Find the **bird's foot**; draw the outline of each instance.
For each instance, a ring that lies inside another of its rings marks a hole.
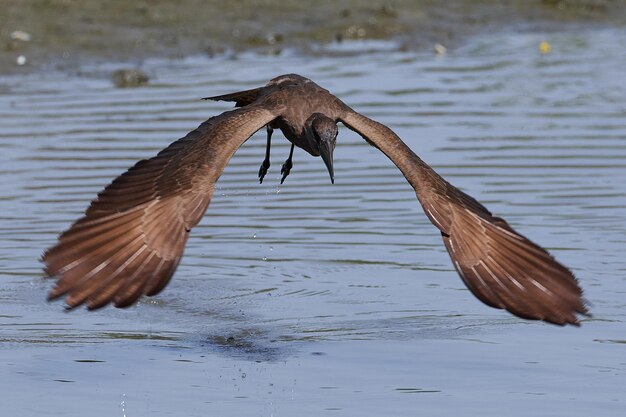
[[[259,171],[258,175],[260,183],[262,183],[265,176],[270,166],[270,162],[269,159],[265,159],[261,165]]]
[[[284,181],[289,174],[292,167],[292,163],[291,159],[289,159],[285,161],[285,162],[282,166],[281,171],[282,177],[280,182],[282,185]]]

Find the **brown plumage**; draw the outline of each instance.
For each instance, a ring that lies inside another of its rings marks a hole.
[[[516,232],[502,219],[494,216],[477,201],[448,183],[417,156],[389,128],[356,112],[330,93],[304,77],[291,74],[275,78],[264,87],[210,98],[216,100],[234,101],[239,108],[209,119],[188,135],[172,144],[150,160],[141,161],[106,187],[91,204],[84,216],[60,236],[58,243],[44,254],[45,273],[59,278],[49,299],[65,296],[69,309],[86,303],[89,309],[101,308],[112,301],[117,307],[128,307],[142,295],[156,295],[166,286],[180,261],[189,232],[198,222],[208,207],[215,183],[235,151],[255,132],[266,125],[280,129],[289,141],[315,156],[322,154],[331,172],[336,132],[335,124],[340,121],[388,156],[412,185],[427,216],[440,231],[453,263],[467,287],[486,305],[507,310],[520,317],[560,324],[578,324],[577,314],[588,314],[580,288],[571,271],[556,261],[548,252]]]

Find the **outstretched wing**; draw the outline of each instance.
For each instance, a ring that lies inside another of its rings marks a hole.
[[[349,128],[357,133],[388,156],[398,167],[413,187],[428,218],[441,232],[446,247],[454,265],[467,287],[484,303],[495,308],[505,309],[521,318],[541,320],[561,325],[579,323],[576,314],[588,314],[578,282],[570,270],[555,260],[547,251],[516,232],[502,219],[494,216],[481,204],[446,181],[409,149],[394,132],[385,126],[349,109],[340,120]]]
[[[86,303],[89,309],[100,308],[112,301],[118,308],[131,305],[143,294],[150,296],[158,293],[166,286],[180,261],[189,232],[200,220],[208,206],[217,180],[235,151],[255,132],[278,116],[278,112],[258,106],[233,110],[212,118],[150,159],[141,161],[117,178],[99,194],[86,211],[85,215],[60,236],[57,244],[44,253],[43,258],[46,275],[59,277],[55,287],[49,294],[49,300],[67,295],[66,302],[70,309]]]

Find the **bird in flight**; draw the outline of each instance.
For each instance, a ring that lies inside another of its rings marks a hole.
[[[544,249],[518,233],[501,218],[495,216],[476,200],[450,184],[417,156],[391,129],[357,112],[336,97],[307,78],[294,74],[275,77],[264,87],[209,98],[235,102],[236,108],[209,119],[150,159],[140,161],[113,181],[93,200],[83,216],[58,238],[58,242],[44,253],[45,274],[58,279],[48,298],[55,299],[64,296],[69,309],[85,304],[91,311],[111,303],[120,308],[132,305],[143,295],[152,296],[160,293],[169,282],[181,259],[190,231],[201,219],[208,207],[217,181],[231,157],[244,142],[264,126],[268,129],[265,159],[259,171],[260,182],[269,168],[269,153],[272,131],[277,127],[292,144],[290,154],[282,169],[282,183],[291,170],[293,147],[297,146],[314,156],[321,156],[334,182],[333,154],[340,122],[363,137],[368,143],[383,152],[398,168],[413,188],[427,217],[439,231],[455,268],[467,287],[476,297],[489,306],[506,310],[519,317],[562,325],[568,324],[579,325],[578,314],[588,315],[581,288],[570,270],[558,262]]]

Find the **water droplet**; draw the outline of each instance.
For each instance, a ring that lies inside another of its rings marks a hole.
[[[262,259],[263,261],[267,261],[267,257],[264,256]]]
[[[257,235],[255,234],[253,234],[253,239],[256,239],[257,237]]]
[[[120,404],[122,411],[122,415],[123,417],[127,417],[126,410],[126,394],[122,394],[122,399]]]
[[[269,249],[271,251],[273,251],[274,249],[271,245]]]

